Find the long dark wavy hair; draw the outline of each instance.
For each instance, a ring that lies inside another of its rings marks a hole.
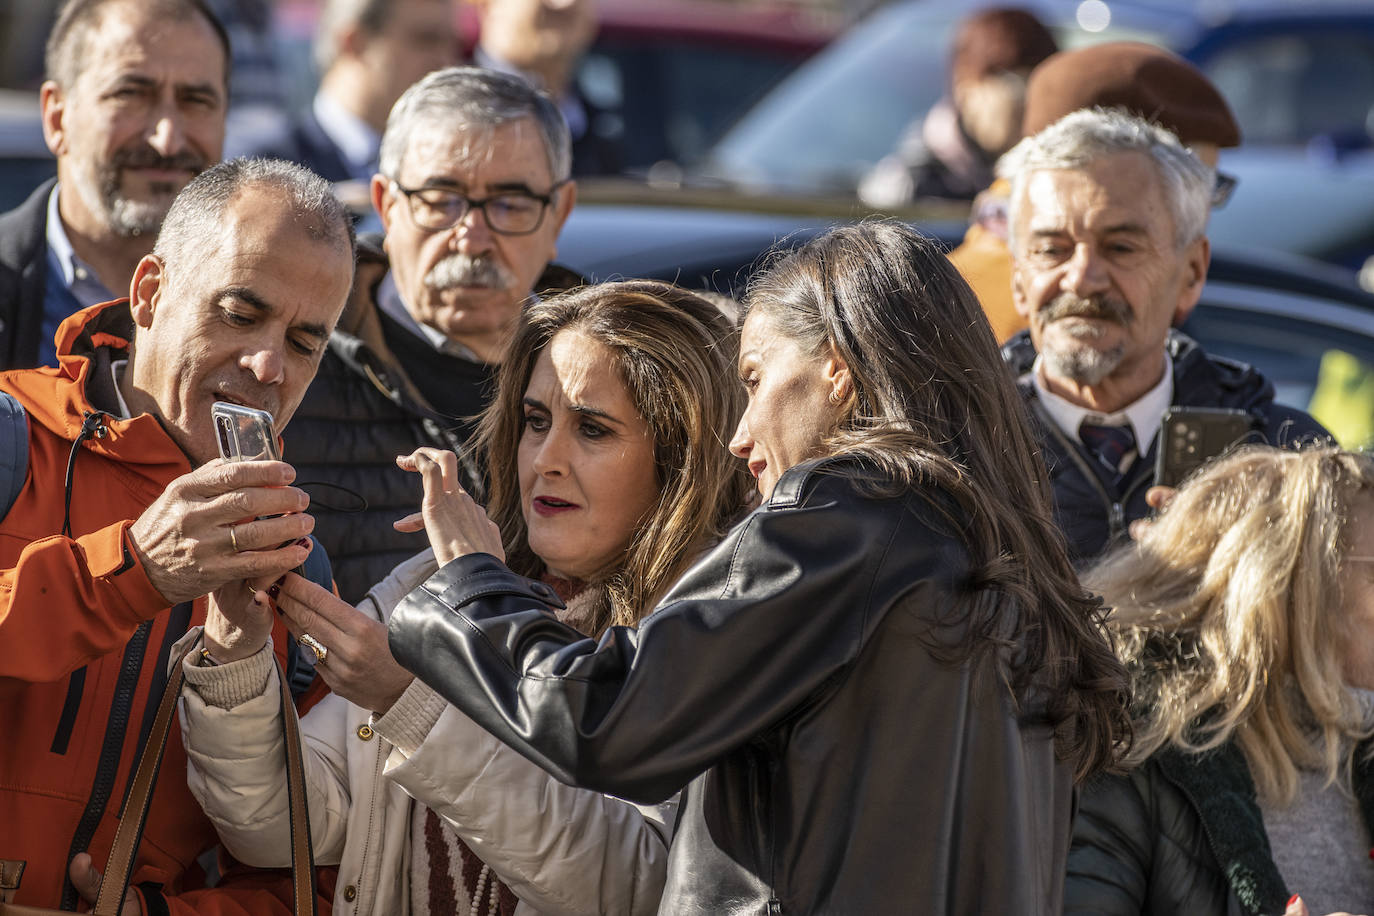
[[[658,499],[621,558],[595,575],[589,584],[597,589],[590,619],[578,623],[595,636],[611,625],[634,626],[704,550],[720,539],[749,505],[753,483],[745,467],[728,453],[727,444],[743,410],[743,395],[734,379],[738,337],[732,322],[708,299],[667,283],[635,280],[586,286],[534,304],[524,311],[498,375],[496,396],[480,421],[476,445],[486,456],[491,481],[486,511],[500,529],[509,568],[525,576],[543,576],[546,566],[530,548],[521,503],[517,457],[524,416],[522,401],[537,359],[558,332],[572,329],[604,345],[614,356],[617,373],[653,437]]]
[[[1128,678],[1104,628],[1100,602],[1082,588],[1069,560],[1064,538],[1053,522],[1047,473],[1025,411],[977,299],[937,245],[902,223],[876,220],[834,229],[784,256],[750,283],[744,314],[765,313],[778,331],[811,355],[838,354],[848,366],[853,380],[840,420],[815,455],[851,455],[880,470],[884,495],[925,490],[944,494],[931,504],[956,506],[952,520],[969,549],[973,568],[955,614],[963,636],[956,646],[941,643],[941,653],[958,661],[1000,647],[1010,666],[1010,682],[1020,698],[1033,689],[1055,726],[1059,756],[1072,762],[1078,779],[1114,765],[1130,744]]]

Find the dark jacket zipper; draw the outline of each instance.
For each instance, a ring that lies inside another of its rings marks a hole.
[[[135,694],[153,621],[149,620],[141,623],[126,646],[123,656],[93,785],[86,807],[76,829],[67,858],[68,863],[77,853],[86,851],[105,812],[113,790]],[[74,910],[80,898],[67,875],[64,879],[61,908]]]
[[[77,715],[84,693],[84,687],[88,669],[84,666],[73,671],[69,676],[69,686],[50,751],[55,754],[66,755]]]

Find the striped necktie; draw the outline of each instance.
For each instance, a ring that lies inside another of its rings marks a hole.
[[[1124,464],[1127,458],[1136,454],[1136,441],[1132,427],[1128,425],[1111,426],[1097,425],[1084,421],[1079,428],[1079,438],[1094,457],[1112,476],[1113,483],[1119,483],[1124,475]]]

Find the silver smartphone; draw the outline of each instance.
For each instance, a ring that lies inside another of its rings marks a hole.
[[[281,460],[273,427],[273,417],[269,412],[226,402],[215,402],[212,406],[212,415],[221,457],[231,461],[262,460]]]

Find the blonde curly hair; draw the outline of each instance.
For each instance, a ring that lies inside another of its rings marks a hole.
[[[1329,780],[1349,792],[1354,743],[1372,734],[1345,679],[1345,642],[1354,635],[1343,605],[1341,583],[1352,519],[1374,513],[1374,457],[1324,445],[1295,452],[1260,446],[1238,450],[1187,481],[1159,519],[1136,542],[1109,555],[1083,577],[1114,608],[1107,620],[1135,682],[1136,742],[1126,763],[1136,765],[1166,745],[1197,754],[1234,740],[1244,754],[1261,798],[1280,805],[1290,804],[1296,794],[1298,767],[1323,768]]]

